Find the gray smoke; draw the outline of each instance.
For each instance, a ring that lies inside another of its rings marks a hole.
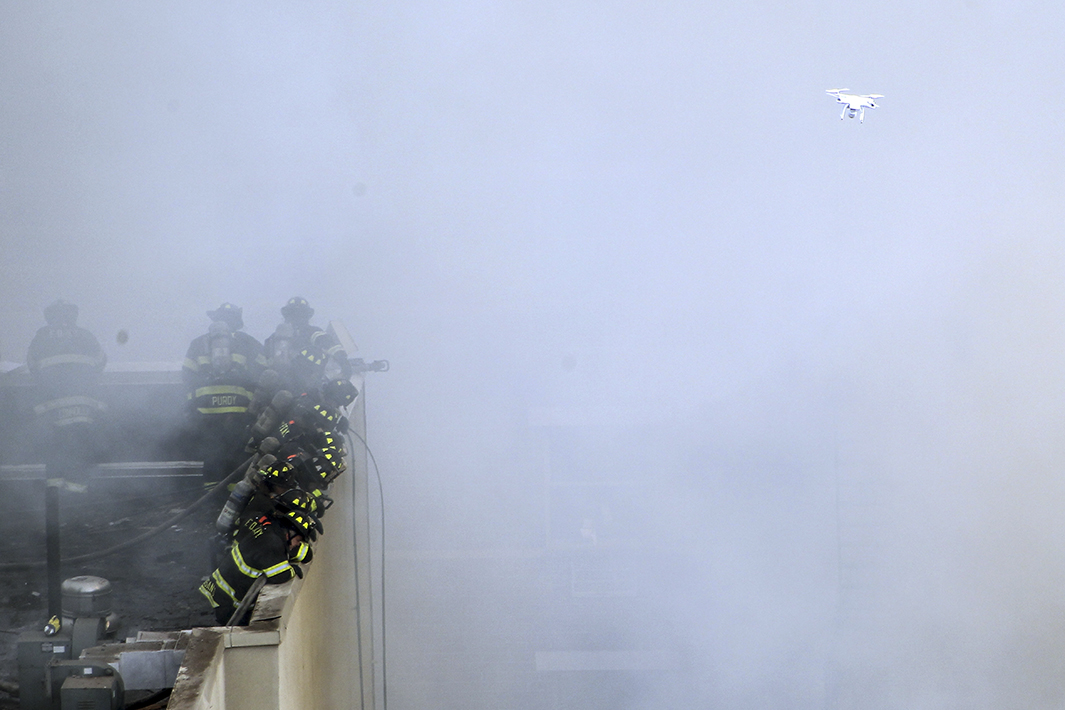
[[[688,705],[742,707],[1057,707],[1061,705],[1060,543],[1063,299],[1060,125],[1060,10],[989,3],[784,6],[761,3],[320,4],[191,2],[175,7],[114,1],[5,4],[0,10],[0,222],[6,254],[1,358],[21,362],[44,305],[59,296],[74,301],[114,362],[176,362],[222,300],[243,305],[247,330],[261,339],[270,333],[288,296],[306,296],[321,322],[342,319],[367,359],[389,358],[394,369],[367,382],[370,442],[382,467],[394,574],[390,610],[390,696],[398,707],[655,707]],[[589,676],[545,669],[566,653],[640,651],[666,669]],[[825,87],[885,94],[863,123],[842,120]],[[574,591],[589,558],[630,586],[597,602]],[[867,586],[857,597],[840,581],[853,571]],[[848,485],[867,497],[868,512],[857,512]],[[865,553],[843,549],[864,534]]]

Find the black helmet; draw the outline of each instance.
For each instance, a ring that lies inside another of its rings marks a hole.
[[[346,470],[346,464],[340,452],[334,448],[317,450],[310,461],[318,480],[318,484],[328,486],[342,473]]]
[[[292,439],[298,436],[308,436],[313,441],[317,441],[316,432],[327,431],[335,431],[342,419],[339,411],[320,403],[316,403],[317,397],[305,393],[297,399],[288,413],[288,430],[285,434],[286,438]]]
[[[339,434],[334,431],[328,430],[321,430],[315,435],[313,440],[316,447],[320,449],[336,449],[342,458],[346,456],[347,452],[344,438]]]
[[[45,307],[44,312],[45,319],[48,324],[54,326],[75,326],[78,317],[79,311],[77,306],[62,299],[60,299]]]
[[[296,321],[309,321],[314,313],[314,309],[310,307],[309,302],[305,299],[299,296],[290,298],[286,304],[281,309],[281,313],[285,320]]]
[[[317,503],[312,495],[299,489],[291,489],[274,498],[278,517],[281,521],[286,523],[310,541],[314,541],[318,533],[325,531],[317,515]]]
[[[207,312],[206,315],[214,321],[223,321],[228,325],[233,332],[239,330],[243,327],[242,312],[242,308],[231,303],[225,302],[220,305],[217,309]]]
[[[325,360],[325,356],[319,347],[312,346],[308,346],[300,350],[296,361],[299,367],[308,371],[316,371],[324,366]]]
[[[298,391],[302,391],[312,388],[320,381],[325,365],[325,356],[321,349],[309,344],[300,350],[291,360],[289,374],[291,378],[290,385]]]
[[[322,394],[325,402],[337,408],[342,408],[347,406],[353,402],[358,395],[358,390],[350,380],[338,378],[330,381],[322,386]]]
[[[262,476],[264,481],[279,487],[292,485],[292,480],[295,474],[295,469],[291,464],[287,457],[275,458],[271,455],[265,455],[260,461],[258,468]]]
[[[337,410],[322,404],[315,404],[307,413],[307,418],[303,420],[319,431],[326,430],[334,430],[342,419],[341,415]]]

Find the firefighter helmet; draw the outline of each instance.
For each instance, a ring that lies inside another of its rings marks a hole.
[[[290,363],[289,374],[291,378],[291,384],[298,390],[304,392],[315,387],[320,380],[324,371],[325,361],[325,354],[317,347],[310,345],[301,349],[298,354],[294,355]]]
[[[305,433],[312,435],[312,440],[318,438],[313,436],[314,433],[327,430],[332,431],[336,429],[341,419],[339,412],[323,404],[315,403],[315,398],[305,394],[298,399],[290,412],[290,416],[299,434]]]
[[[313,346],[308,346],[301,350],[296,360],[298,364],[308,371],[317,371],[324,366],[325,360],[325,356],[321,349]]]
[[[336,449],[341,457],[346,457],[347,453],[344,438],[337,432],[330,430],[324,430],[317,432],[313,440],[318,449]]]
[[[310,418],[316,428],[320,430],[333,429],[341,418],[339,413],[335,410],[322,404],[316,404],[311,411]]]
[[[291,489],[274,498],[279,519],[289,525],[297,532],[309,540],[314,541],[318,533],[325,532],[317,514],[318,507],[313,495],[298,489]]]
[[[346,463],[338,450],[334,448],[318,450],[312,458],[311,463],[319,479],[319,483],[325,485],[329,485],[342,473],[346,470]]]
[[[285,320],[293,321],[308,322],[314,313],[307,300],[301,297],[296,296],[289,299],[287,303],[281,309],[281,314]]]
[[[286,457],[277,458],[269,462],[264,466],[260,466],[259,470],[263,476],[263,480],[269,483],[280,486],[286,486],[291,485],[295,472],[294,468]]]
[[[242,312],[242,308],[230,303],[226,302],[222,303],[216,310],[207,311],[206,315],[214,321],[222,321],[226,323],[233,332],[239,330],[243,327]]]
[[[342,408],[348,406],[355,400],[358,395],[358,390],[350,380],[340,378],[331,380],[322,386],[322,395],[324,400],[329,404],[337,408]]]
[[[346,462],[338,450],[332,447],[324,449],[312,448],[302,454],[298,472],[299,487],[313,492],[315,487],[323,487],[328,486],[341,474],[347,469]]]

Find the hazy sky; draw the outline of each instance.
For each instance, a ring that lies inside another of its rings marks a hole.
[[[473,508],[507,492],[506,477],[529,468],[519,438],[531,408],[589,411],[651,428],[654,444],[642,454],[683,499],[708,500],[707,474],[728,451],[775,451],[768,466],[792,471],[837,457],[861,471],[879,470],[896,490],[895,604],[983,662],[1038,636],[1046,658],[1060,659],[1065,647],[1045,626],[1062,631],[1061,561],[1062,351],[1065,339],[1063,100],[1065,9],[1048,2],[685,2],[239,3],[45,2],[10,0],[0,5],[0,228],[5,256],[0,356],[20,362],[47,303],[60,296],[76,302],[113,361],[179,361],[189,340],[207,328],[206,310],[228,300],[243,305],[248,332],[265,339],[287,297],[302,294],[317,308],[316,322],[342,319],[368,359],[389,358],[394,371],[370,381],[371,432],[405,508],[438,523],[452,514],[430,502],[436,493],[462,491]],[[823,90],[837,87],[886,95],[863,123],[839,119],[838,105]],[[1056,708],[1064,695],[1055,674],[1013,669],[987,695],[1041,683]],[[803,501],[817,500],[827,475],[789,483]],[[733,532],[765,522],[755,505]],[[907,697],[941,697],[913,680]],[[991,610],[1013,620],[982,626]]]

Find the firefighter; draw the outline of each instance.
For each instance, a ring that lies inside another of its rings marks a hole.
[[[265,576],[267,584],[279,584],[290,580],[295,575],[302,577],[302,572],[298,565],[312,560],[311,544],[322,530],[322,525],[311,509],[313,504],[308,493],[297,490],[291,490],[272,499],[256,496],[249,504],[245,514],[240,517],[228,550],[215,570],[199,587],[213,610],[218,623],[225,625],[258,577]],[[235,623],[242,623],[244,619],[237,619]]]
[[[86,482],[98,439],[98,420],[105,407],[96,397],[99,377],[106,364],[106,357],[94,335],[89,331],[76,325],[79,311],[77,305],[58,299],[44,309],[46,325],[38,330],[27,349],[27,365],[35,380],[38,398],[34,411],[47,434],[47,445],[43,446],[48,478],[61,478],[81,483]]]
[[[290,299],[281,309],[283,320],[274,333],[264,343],[268,360],[275,369],[288,368],[297,358],[303,350],[308,349],[309,355],[319,354],[325,361],[322,373],[328,377],[351,378],[352,368],[347,353],[336,338],[326,331],[309,323],[315,311],[304,298],[296,296]]]
[[[266,363],[261,343],[243,331],[242,309],[230,303],[224,303],[217,309],[206,312],[211,321],[208,333],[193,340],[188,349],[182,371],[187,390],[189,413],[196,431],[203,464],[203,480],[205,487],[213,486],[241,464],[246,456],[243,450],[246,431],[254,416],[248,412],[252,394]]]

